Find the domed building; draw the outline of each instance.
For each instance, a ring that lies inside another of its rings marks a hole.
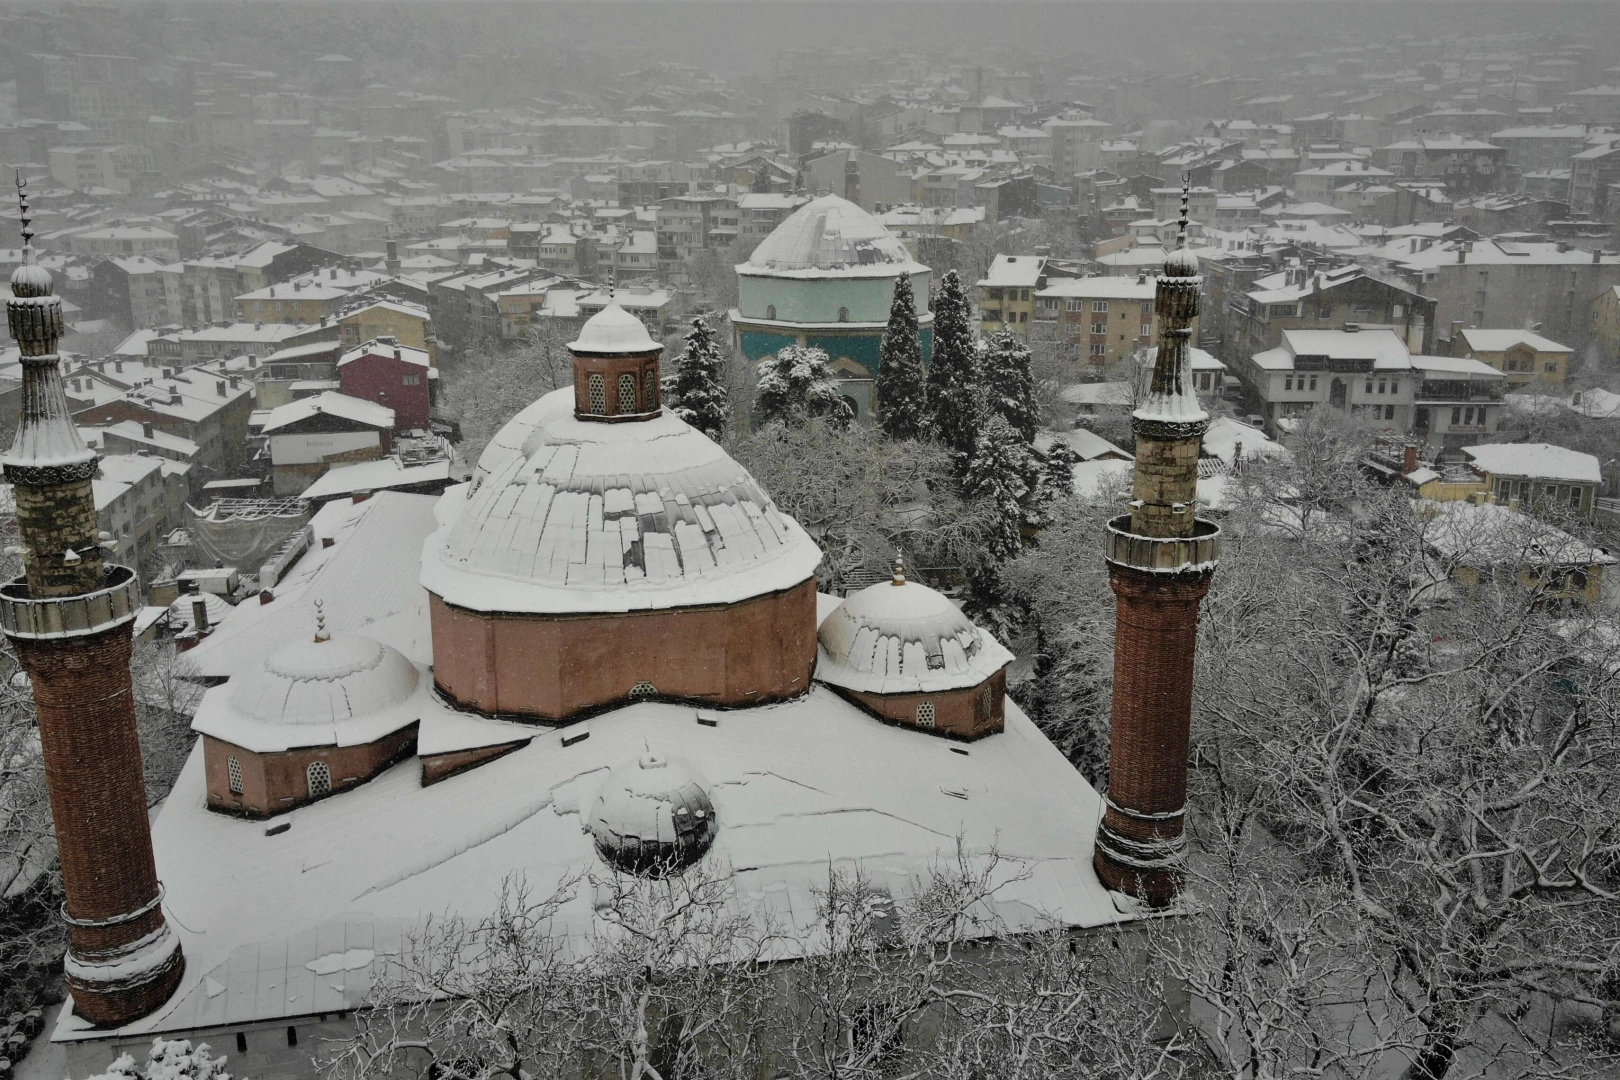
[[[192,726],[202,737],[208,806],[213,809],[259,817],[278,814],[366,780],[414,750],[425,676],[398,651],[360,635],[329,635],[322,628],[310,640],[290,644],[267,657],[245,675],[204,694]]]
[[[601,858],[609,865],[629,873],[658,877],[693,864],[710,848],[717,831],[715,808],[707,793],[684,766],[650,751],[616,768],[607,776],[589,809],[585,822]]]
[[[898,561],[892,581],[873,585],[844,599],[824,620],[819,631],[817,679],[886,721],[972,740],[1004,730],[1005,721],[1005,669],[1014,656],[990,634],[976,626],[945,595],[906,578]]]
[[[859,206],[838,196],[826,195],[810,201],[787,218],[737,267],[739,306],[730,312],[740,350],[754,363],[791,344],[823,348],[859,420],[869,422],[874,416],[880,345],[898,276],[910,275],[916,302],[922,351],[926,361],[931,353],[933,316],[929,308],[930,269],[914,259],[902,240]]]
[[[522,411],[490,441],[468,486],[448,492],[438,508],[443,525],[425,545],[420,580],[430,595],[435,679],[439,691],[459,706],[492,716],[563,720],[630,699],[667,698],[735,708],[784,699],[806,692],[815,660],[816,570],[820,549],[719,445],[658,405],[657,346],[637,319],[611,304],[588,322],[574,344],[575,387],[551,393]]]

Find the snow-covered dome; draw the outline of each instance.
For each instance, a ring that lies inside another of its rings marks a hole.
[[[741,275],[811,277],[832,276],[893,277],[902,272],[917,273],[928,269],[914,260],[903,242],[872,215],[848,200],[828,194],[813,200],[793,213],[756,247],[749,260],[735,269]]]
[[[655,876],[685,868],[701,857],[712,844],[718,827],[713,805],[703,787],[683,765],[650,751],[639,758],[616,767],[608,775],[590,807],[585,823],[603,860],[615,867],[631,873]]]
[[[1199,265],[1197,257],[1191,250],[1185,247],[1177,247],[1167,254],[1162,265],[1162,274],[1167,277],[1183,278],[1196,277],[1199,273]]]
[[[716,443],[668,411],[640,423],[606,424],[575,418],[573,389],[551,392],[519,413],[490,441],[469,484],[449,490],[439,503],[440,529],[425,543],[421,579],[424,588],[451,604],[476,611],[553,614],[647,610],[735,602],[788,589],[812,577],[821,550],[795,521],[780,512],[754,479]]]
[[[1012,654],[991,635],[978,628],[951,600],[934,590],[897,574],[895,580],[871,586],[844,599],[820,625],[817,680],[856,691],[875,693],[905,693],[967,688],[985,681],[1013,659]]]
[[[11,274],[10,282],[15,297],[43,297],[51,294],[53,287],[52,277],[45,268],[30,260],[18,265]]]
[[[194,729],[254,751],[270,752],[311,745],[354,745],[373,741],[419,719],[415,698],[423,676],[399,651],[364,636],[337,633],[326,640],[306,640],[287,645],[264,658],[260,664],[209,693],[198,708]]]
[[[570,350],[578,354],[605,355],[642,353],[659,349],[660,344],[652,339],[641,320],[615,303],[611,303],[584,323],[578,338],[567,345]]]

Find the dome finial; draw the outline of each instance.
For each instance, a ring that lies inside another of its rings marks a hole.
[[[20,211],[21,235],[23,239],[23,250],[22,255],[24,263],[33,263],[34,254],[31,243],[34,233],[31,228],[31,218],[27,192],[27,180],[21,176],[19,168],[15,172],[15,181],[18,192]]]
[[[891,584],[895,586],[902,586],[906,584],[904,569],[903,553],[897,550],[893,567],[893,575]]]
[[[49,296],[54,289],[50,274],[36,262],[32,241],[35,234],[31,227],[32,216],[27,193],[27,181],[17,169],[14,174],[18,195],[20,211],[21,235],[23,240],[22,261],[14,270],[10,279],[13,295],[18,298],[29,299]],[[47,351],[54,352],[54,342]]]
[[[318,643],[330,641],[331,636],[326,626],[324,611],[324,602],[321,598],[314,601],[316,612],[316,629],[313,640]]]

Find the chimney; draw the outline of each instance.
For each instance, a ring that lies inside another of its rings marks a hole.
[[[393,359],[396,361],[402,361],[402,350],[397,345],[393,350]]]
[[[1409,441],[1405,445],[1403,451],[1403,458],[1402,475],[1408,475],[1417,470],[1419,461],[1417,442]]]
[[[1556,243],[1556,251],[1559,253],[1567,253],[1569,249],[1569,242],[1561,240]]]
[[[1466,263],[1466,256],[1467,252],[1466,247],[1461,245],[1456,248],[1457,259],[1457,263],[1462,264]]]
[[[257,354],[249,352],[248,355],[248,368],[253,369],[257,367]]]
[[[168,402],[171,405],[179,405],[181,402],[181,394],[177,391],[171,391]]]
[[[194,625],[199,635],[208,634],[210,627],[207,611],[206,597],[200,593],[192,599],[191,604]]]
[[[148,421],[141,424],[142,432],[143,437],[150,439],[154,437],[154,427],[153,423]]]
[[[351,499],[353,504],[357,504],[365,502],[372,496],[372,492],[368,490],[361,490],[353,493]]]
[[[115,361],[114,364],[115,369],[115,373],[122,373],[123,369],[123,365],[122,361]]]
[[[1592,261],[1594,265],[1598,265],[1601,263],[1601,259],[1604,253],[1602,249],[1594,249],[1592,253]]]
[[[272,590],[268,589],[263,589],[259,594],[259,601],[261,605],[269,604],[273,601],[274,597]]]
[[[256,320],[254,324],[254,330],[262,330],[264,325],[262,320]]]
[[[329,280],[337,281],[338,275],[338,267],[333,267],[329,269]]]
[[[227,391],[226,382],[223,380],[216,380],[216,388],[218,396],[223,397],[227,396]]]

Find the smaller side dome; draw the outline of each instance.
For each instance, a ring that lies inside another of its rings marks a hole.
[[[658,877],[684,869],[700,859],[711,846],[717,831],[717,817],[707,792],[684,766],[659,754],[650,752],[612,769],[591,806],[586,824],[601,859],[619,870],[647,877]]]
[[[231,705],[238,713],[266,722],[289,725],[328,724],[364,717],[402,702],[416,690],[419,672],[401,653],[370,638],[339,633],[324,641],[302,641],[285,646],[265,659],[261,668],[241,678],[231,698]]]
[[[898,573],[893,581],[870,586],[846,598],[823,622],[818,633],[820,652],[816,678],[822,682],[861,692],[884,694],[945,690],[976,686],[1011,662],[1012,654],[989,634],[981,630],[945,596]]]
[[[660,350],[660,344],[652,339],[641,320],[616,303],[611,303],[584,323],[578,338],[567,347],[576,354],[604,355],[632,354]]]

